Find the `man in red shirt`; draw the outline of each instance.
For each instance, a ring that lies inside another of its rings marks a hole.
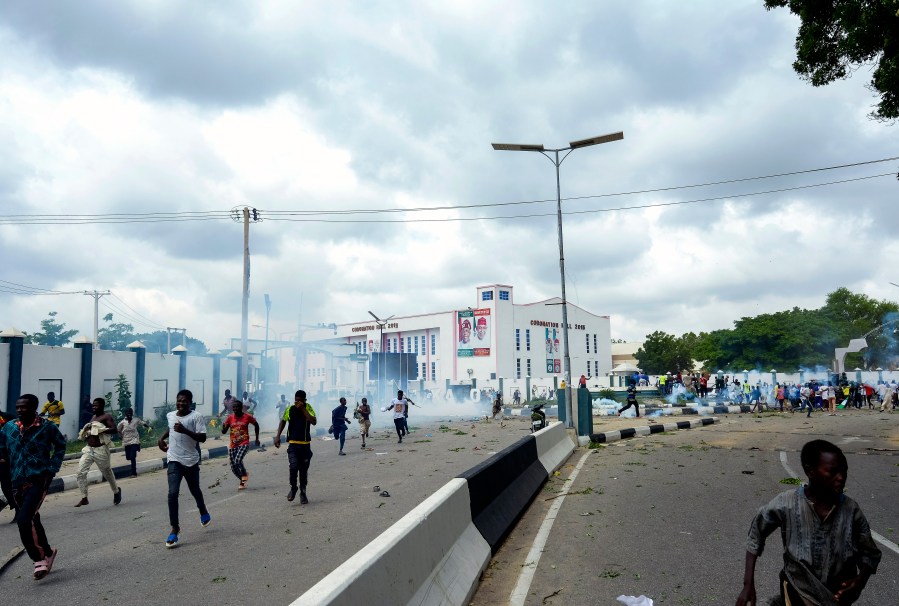
[[[239,480],[239,490],[245,489],[248,478],[248,472],[243,464],[243,460],[249,448],[249,426],[253,425],[255,432],[255,446],[260,447],[259,432],[259,424],[253,416],[243,411],[243,402],[236,400],[232,402],[233,411],[225,420],[222,427],[222,434],[230,432],[229,458],[232,471]]]

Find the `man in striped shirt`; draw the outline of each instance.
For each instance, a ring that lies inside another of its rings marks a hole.
[[[306,402],[306,392],[302,390],[296,390],[294,404],[286,410],[280,421],[274,442],[275,448],[280,448],[280,437],[286,426],[287,430],[286,440],[288,444],[287,451],[290,474],[290,487],[287,497],[287,501],[293,501],[298,490],[297,477],[299,475],[300,504],[309,504],[306,492],[308,473],[312,455],[311,446],[311,426],[317,424],[317,419],[313,407]]]

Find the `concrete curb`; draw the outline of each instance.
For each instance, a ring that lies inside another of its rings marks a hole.
[[[293,602],[291,606],[376,604],[441,605],[462,606],[468,603],[491,556],[548,478],[573,452],[574,444],[561,423],[555,422],[535,434],[526,436],[489,459],[453,479]]]
[[[700,419],[695,419],[662,424],[653,424],[601,433],[595,433],[590,436],[591,440],[596,443],[607,443],[617,441],[622,439],[634,437],[639,435],[643,436],[670,431],[677,431],[683,429],[691,429],[721,422],[715,417],[705,417]]]

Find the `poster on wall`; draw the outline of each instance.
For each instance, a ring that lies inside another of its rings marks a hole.
[[[470,309],[463,311],[457,311],[457,357],[489,356],[491,345],[491,320],[490,309]]]
[[[557,374],[561,372],[561,360],[559,357],[559,334],[558,329],[545,328],[546,369],[546,373],[555,373]]]

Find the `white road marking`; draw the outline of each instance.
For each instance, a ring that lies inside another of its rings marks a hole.
[[[871,533],[873,539],[888,549],[898,554],[899,554],[899,546],[885,537],[875,532],[872,528]],[[787,453],[784,451],[780,451],[780,458],[782,465],[790,477],[798,477],[789,466],[787,462]]]
[[[515,588],[511,594],[509,604],[515,606],[523,606],[528,595],[529,589],[542,553],[559,510],[570,488],[584,464],[587,457],[594,451],[588,450],[582,457],[576,466],[572,474],[563,485],[561,496],[556,498],[548,511],[522,567],[522,570]]]

